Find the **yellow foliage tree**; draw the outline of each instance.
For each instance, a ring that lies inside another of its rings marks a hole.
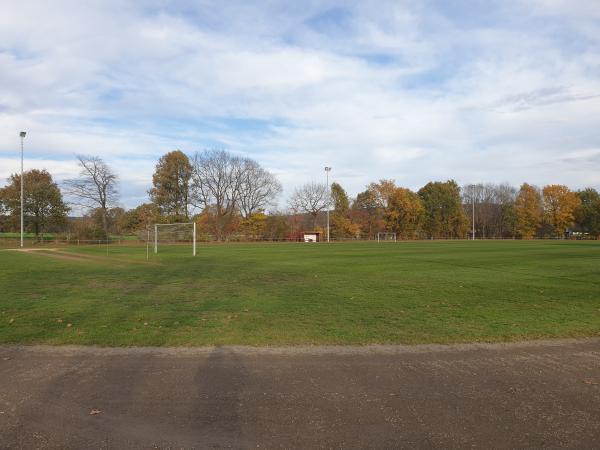
[[[395,188],[388,197],[388,203],[384,213],[387,228],[396,232],[398,238],[403,239],[413,239],[420,228],[424,217],[424,207],[421,199],[417,194],[406,188]]]
[[[342,216],[334,213],[331,218],[331,223],[332,235],[335,239],[346,238],[356,238],[360,237],[361,229],[360,225],[352,222],[348,217]]]
[[[514,213],[516,220],[516,233],[524,239],[532,239],[535,235],[541,223],[542,217],[542,200],[538,189],[534,186],[524,183],[520,188],[519,192],[515,200],[514,207]]]
[[[241,230],[246,234],[248,238],[257,238],[261,237],[265,234],[265,230],[268,217],[262,211],[251,214],[248,218],[242,220],[241,225]]]
[[[192,174],[192,166],[187,156],[181,150],[176,150],[168,153],[161,157],[158,162],[153,177],[153,186],[149,191],[150,198],[159,208],[162,214],[169,216],[174,216],[179,220],[187,220],[188,216],[188,209],[190,190],[190,182]]]
[[[543,199],[544,217],[547,223],[553,227],[555,235],[562,236],[568,227],[573,224],[575,217],[575,213],[581,202],[576,193],[571,191],[567,186],[561,185],[548,185],[543,188]]]
[[[373,193],[377,203],[380,208],[386,208],[390,197],[395,191],[396,187],[394,180],[386,179],[382,179],[377,183],[371,182],[367,189]]]

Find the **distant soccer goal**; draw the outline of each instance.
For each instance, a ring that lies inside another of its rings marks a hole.
[[[394,232],[378,232],[377,237],[377,242],[391,241],[396,242],[396,233]]]
[[[172,244],[177,243],[179,244],[190,243],[192,247],[192,255],[196,256],[196,222],[192,222],[188,223],[154,224],[154,254],[158,253],[159,248],[159,244]]]

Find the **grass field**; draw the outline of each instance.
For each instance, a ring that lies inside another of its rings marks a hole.
[[[34,233],[24,233],[24,243],[25,247],[39,246],[41,240],[45,245],[53,245],[58,243],[58,245],[68,245],[68,243],[65,236],[49,233],[36,237]],[[20,232],[0,232],[0,249],[15,249],[20,247]],[[111,242],[115,242],[120,243],[128,241],[134,242],[140,239],[134,235],[115,235],[110,237]],[[99,242],[97,239],[89,239],[85,240],[81,239],[79,241],[83,244],[91,242],[95,244]],[[77,244],[78,240],[74,238],[70,242]]]
[[[123,345],[173,345],[244,344],[257,345],[302,344],[432,343],[490,341],[600,335],[600,242],[551,241],[431,242],[315,244],[261,244],[199,245],[198,256],[192,259],[190,246],[164,247],[162,253],[145,261],[145,247],[111,247],[107,258],[105,246],[74,247],[32,252],[0,251],[0,343],[23,343]]]

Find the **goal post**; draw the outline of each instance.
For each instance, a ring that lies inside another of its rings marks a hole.
[[[377,242],[390,241],[395,242],[397,241],[395,232],[378,232],[377,235]]]
[[[191,229],[192,251],[192,255],[196,256],[196,222],[189,222],[187,223],[178,223],[158,224],[154,224],[154,253],[157,254],[159,245],[159,234],[163,231],[163,236],[167,236],[171,242],[177,242],[186,241],[185,236]]]

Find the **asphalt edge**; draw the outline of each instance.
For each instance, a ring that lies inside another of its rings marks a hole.
[[[189,357],[207,355],[221,352],[245,355],[315,355],[392,355],[449,352],[460,352],[480,350],[510,350],[546,347],[550,348],[576,346],[582,345],[596,347],[600,350],[600,337],[590,337],[586,338],[568,338],[486,343],[477,343],[396,345],[376,344],[358,346],[352,345],[309,345],[287,346],[257,346],[235,345],[190,347],[111,347],[72,345],[46,345],[0,344],[0,352],[10,352],[67,356],[71,355],[112,356],[146,355],[151,356],[174,356]]]

